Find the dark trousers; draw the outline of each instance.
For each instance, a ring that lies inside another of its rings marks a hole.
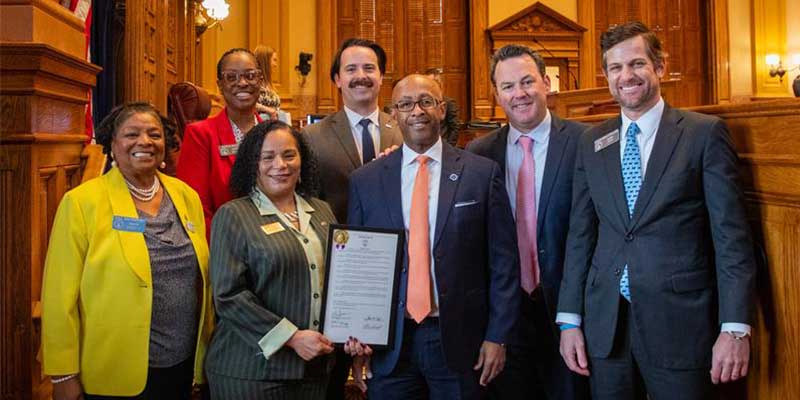
[[[592,397],[596,400],[646,400],[678,399],[687,400],[704,400],[716,398],[716,391],[710,380],[709,368],[679,370],[658,367],[649,363],[640,339],[636,333],[635,319],[630,317],[630,303],[621,297],[618,322],[613,350],[608,358],[591,358],[590,362]],[[684,333],[675,331],[663,333],[679,335]],[[687,314],[686,318],[693,318]]]
[[[191,400],[194,365],[194,356],[174,366],[165,368],[148,368],[148,373],[146,385],[142,393],[138,395],[130,397],[107,396],[87,394],[84,394],[84,400],[104,400],[121,399],[144,400],[153,400],[168,399],[187,400]]]
[[[331,373],[327,391],[326,400],[344,400],[344,388],[349,376],[352,363],[352,357],[344,353],[343,349],[335,349],[335,363]]]
[[[373,400],[405,400],[424,399],[439,400],[480,399],[484,397],[484,391],[479,384],[480,371],[471,371],[464,373],[457,373],[447,367],[443,352],[438,318],[428,317],[419,324],[410,319],[405,320],[401,353],[397,365],[390,375],[386,376],[375,375],[368,383],[368,399]]]
[[[589,384],[588,379],[572,372],[568,369],[559,352],[559,339],[558,328],[547,309],[541,286],[530,296],[524,292],[522,303],[520,319],[515,327],[514,337],[507,346],[505,369],[492,382],[489,387],[489,398],[496,400],[510,400],[515,399],[534,400],[538,399],[557,400],[581,400],[589,398]]]

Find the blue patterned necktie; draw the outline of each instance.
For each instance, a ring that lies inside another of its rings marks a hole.
[[[365,118],[358,122],[362,129],[362,164],[365,164],[374,159],[375,157],[374,141],[369,130],[369,126],[371,122],[369,119]]]
[[[633,216],[634,208],[641,186],[642,181],[640,148],[636,139],[636,135],[640,133],[640,129],[636,123],[631,123],[628,128],[626,134],[626,143],[622,161],[622,174],[627,204],[630,218]],[[628,266],[625,264],[620,282],[620,292],[630,303],[631,299],[629,285]]]

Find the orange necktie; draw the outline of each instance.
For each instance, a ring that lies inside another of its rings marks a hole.
[[[429,236],[429,174],[427,164],[429,157],[420,154],[417,158],[419,165],[413,189],[410,213],[409,242],[408,248],[409,258],[409,272],[407,294],[407,311],[416,322],[420,323],[431,311],[430,245]]]

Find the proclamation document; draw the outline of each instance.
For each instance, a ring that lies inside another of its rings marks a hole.
[[[362,343],[368,344],[375,349],[392,348],[396,309],[404,241],[404,230],[377,229],[333,224],[330,228],[326,253],[326,271],[321,314],[323,334],[336,344],[344,344],[350,336],[356,338]]]

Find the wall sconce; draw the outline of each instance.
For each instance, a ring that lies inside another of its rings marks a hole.
[[[301,75],[302,79],[300,83],[300,87],[305,87],[307,77],[311,70],[311,66],[310,62],[314,56],[312,54],[303,52],[299,52],[299,63],[295,66],[295,70]]]
[[[766,63],[770,68],[769,72],[769,76],[773,78],[778,75],[780,81],[781,83],[783,77],[787,71],[783,67],[781,63],[780,56],[777,54],[766,54]]]
[[[199,38],[206,30],[215,26],[229,15],[229,9],[230,5],[224,0],[202,0],[202,2],[195,0],[196,2],[195,25],[197,39],[199,43]]]

